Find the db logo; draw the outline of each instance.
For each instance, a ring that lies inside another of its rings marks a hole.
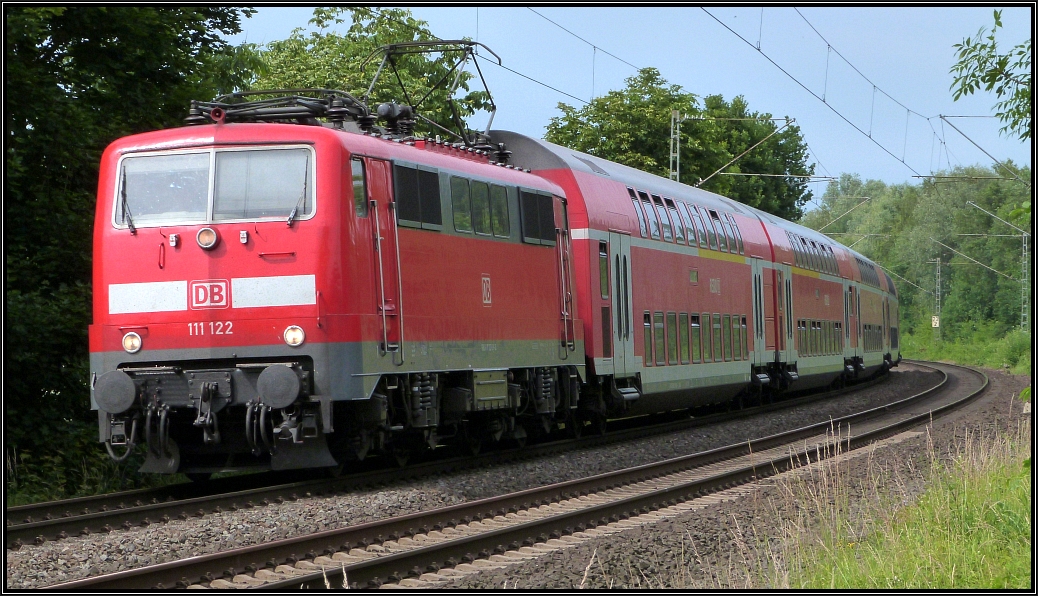
[[[208,309],[227,308],[229,305],[229,297],[228,284],[227,280],[200,280],[190,282],[191,309]]]
[[[482,300],[484,305],[491,305],[492,302],[491,297],[491,280],[489,276],[484,275],[482,278]]]

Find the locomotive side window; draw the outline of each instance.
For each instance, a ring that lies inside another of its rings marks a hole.
[[[351,162],[352,176],[353,196],[356,214],[360,217],[367,217],[368,211],[368,206],[366,186],[366,176],[363,159],[353,158]]]
[[[397,206],[398,217],[401,223],[410,222],[412,226],[421,226],[421,207],[419,194],[417,169],[398,165],[394,165],[394,177],[395,199]]]
[[[487,183],[475,181],[472,181],[470,185],[470,197],[472,205],[472,228],[475,233],[488,235],[492,234],[490,208],[489,187]]]
[[[642,191],[638,191],[639,198],[640,198],[644,207],[649,225],[651,238],[656,239],[661,239],[660,222],[650,200],[648,195]]]
[[[689,330],[688,313],[680,313],[678,316],[678,321],[677,323],[680,341],[680,364],[690,364],[689,335]]]
[[[520,200],[523,241],[528,243],[555,246],[555,230],[553,198],[549,195],[542,195],[520,189]]]
[[[627,189],[631,198],[639,225],[640,235],[643,237],[647,237],[647,227],[646,220],[635,192],[631,187],[627,187]]]
[[[697,242],[695,231],[695,227],[693,223],[686,204],[680,201],[678,205],[685,224],[685,227],[687,231],[687,237],[688,245],[695,247]]]
[[[407,165],[394,164],[394,183],[398,222],[405,226],[436,230],[442,229],[442,219],[439,180],[439,174],[435,171]]]
[[[469,183],[467,179],[452,176],[450,180],[452,204],[453,215],[455,230],[459,232],[473,232],[471,204],[469,193]]]
[[[657,195],[652,195],[653,203],[662,224],[663,240],[667,242],[674,242],[673,229],[669,216],[661,198]]]
[[[652,337],[652,323],[650,311],[645,311],[643,315],[644,347],[644,352],[643,361],[645,366],[652,366],[653,362],[652,353],[652,348],[653,344]]]
[[[209,188],[210,152],[129,157],[123,160],[120,185],[118,192],[115,223],[119,225],[127,225],[126,211],[134,225],[172,223],[182,223],[207,220]]]
[[[490,192],[491,214],[492,220],[493,234],[497,237],[508,238],[510,234],[507,193],[506,189],[502,186],[496,185],[490,185]]]
[[[676,241],[681,244],[685,244],[685,230],[680,217],[677,211],[674,201],[668,198],[664,198],[667,209],[670,214],[672,222]]]
[[[691,339],[692,361],[693,363],[697,363],[701,362],[701,335],[700,314],[691,314]]]
[[[666,321],[667,325],[667,329],[668,359],[668,364],[674,365],[678,363],[678,349],[677,326],[677,315],[673,312],[668,312]]]
[[[442,229],[442,217],[440,196],[439,177],[437,172],[419,168],[418,172],[422,221],[424,229]]]

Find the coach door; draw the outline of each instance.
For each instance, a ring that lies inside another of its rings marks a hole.
[[[782,362],[796,362],[794,346],[794,324],[792,280],[791,266],[786,264],[776,264],[779,308],[778,326],[780,358]]]
[[[614,376],[619,378],[634,376],[637,371],[632,338],[632,294],[630,268],[630,256],[631,236],[609,231],[609,247],[612,281],[611,306]]]
[[[369,194],[370,220],[373,227],[373,249],[375,253],[375,276],[376,308],[380,326],[379,355],[390,356],[395,364],[403,364],[402,340],[403,334],[399,248],[395,208],[391,184],[391,170],[389,162],[365,157]]]
[[[766,347],[765,287],[764,272],[761,259],[752,257],[751,262],[752,290],[752,306],[753,340],[752,361],[754,365],[762,365],[769,360]]]

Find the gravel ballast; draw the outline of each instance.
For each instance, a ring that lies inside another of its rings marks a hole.
[[[827,400],[749,418],[602,447],[581,449],[551,456],[424,479],[404,485],[328,497],[305,498],[284,503],[187,519],[27,546],[6,552],[6,588],[13,589],[32,588],[96,575],[366,522],[625,468],[723,446],[834,418],[901,399],[935,385],[940,375],[903,364],[882,384]],[[528,562],[522,566],[458,579],[455,588],[500,588],[506,576],[519,580],[519,588],[577,587],[595,546],[583,546]],[[732,503],[733,510],[697,511],[694,535],[702,557],[730,557],[722,545],[731,543],[728,524],[735,518],[744,527],[756,527],[757,508]],[[595,555],[601,561],[608,551],[633,559],[636,553],[643,553],[634,564],[638,575],[647,574],[643,568],[654,552],[667,552],[667,542],[655,543],[658,537],[681,534],[673,528],[658,532],[650,526],[634,532],[639,546],[620,544],[633,538],[626,533],[612,537]],[[595,585],[589,572],[588,587],[621,587],[616,576]],[[1027,384],[1017,378],[993,373],[1006,387]],[[997,392],[994,388],[971,408],[990,401]],[[634,578],[621,585],[628,587],[649,587]],[[716,587],[721,584],[700,579],[699,587]],[[1008,414],[1007,399],[998,399],[1004,414]]]

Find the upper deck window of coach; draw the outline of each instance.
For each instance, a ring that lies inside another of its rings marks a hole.
[[[738,246],[730,222],[726,219],[722,219],[721,223],[726,235],[730,252],[734,254],[738,251]]]
[[[673,223],[675,238],[678,243],[683,244],[685,243],[685,228],[677,211],[677,209],[673,200],[668,198],[664,198],[665,203],[670,214]]]
[[[709,239],[709,248],[713,250],[718,250],[718,237],[714,229],[713,224],[708,216],[704,214],[702,217],[705,223],[706,232]]]
[[[700,248],[708,248],[707,229],[704,224],[701,215],[694,205],[689,206],[689,210],[693,218],[698,235],[698,240]]]
[[[726,214],[728,220],[735,235],[738,246],[739,254],[744,254],[744,247],[743,240],[741,234],[734,217],[730,214]]]
[[[662,224],[663,240],[667,242],[674,242],[673,228],[668,214],[660,196],[653,194],[652,197],[654,206]]]
[[[690,215],[686,204],[682,202],[677,202],[682,217],[684,221],[684,226],[686,230],[686,234],[688,245],[695,247],[697,244],[697,239],[695,230],[695,226]]]
[[[651,238],[656,239],[661,239],[660,222],[647,193],[641,191],[637,191],[640,198],[645,209],[646,215],[649,225]]]
[[[639,224],[640,233],[642,237],[647,237],[647,227],[645,217],[642,211],[637,197],[633,188],[627,187]]]
[[[727,238],[731,233],[726,233],[721,224],[720,218],[715,210],[708,210],[709,215],[717,234],[718,242],[721,251],[728,252],[728,245]]]

